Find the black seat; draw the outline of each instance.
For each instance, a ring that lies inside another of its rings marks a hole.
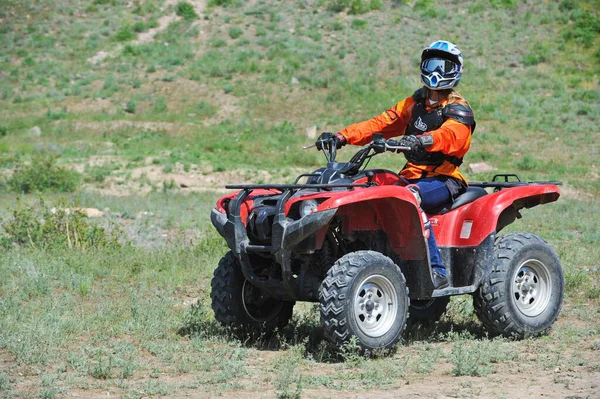
[[[460,195],[451,203],[438,208],[429,210],[425,209],[426,212],[432,214],[443,214],[462,206],[474,201],[479,198],[488,194],[486,190],[481,187],[468,187],[464,193]]]

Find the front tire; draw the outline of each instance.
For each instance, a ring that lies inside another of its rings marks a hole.
[[[406,326],[410,301],[405,279],[399,267],[389,258],[377,252],[371,251],[358,251],[343,256],[329,269],[320,289],[320,311],[325,337],[336,346],[340,346],[354,336],[363,350],[384,349],[394,349]]]
[[[518,233],[499,237],[495,244],[495,263],[489,276],[474,294],[474,306],[477,315],[486,328],[493,334],[498,334],[508,337],[522,338],[542,334],[549,330],[557,318],[563,303],[564,291],[564,276],[558,257],[552,248],[541,238],[531,234]]]
[[[217,321],[224,326],[232,328],[237,335],[243,338],[253,334],[269,336],[276,330],[284,328],[292,317],[294,302],[284,301],[273,298],[253,285],[244,277],[237,257],[230,250],[220,261],[211,282],[211,304]]]

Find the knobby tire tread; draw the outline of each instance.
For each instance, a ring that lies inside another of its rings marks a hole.
[[[338,260],[329,270],[325,278],[322,283],[320,293],[320,309],[322,324],[324,331],[324,336],[332,343],[336,346],[341,346],[349,339],[352,333],[348,326],[348,318],[345,307],[345,302],[347,293],[345,289],[351,284],[353,278],[365,264],[374,263],[388,263],[397,267],[391,259],[377,252],[364,250],[351,253],[346,255]],[[394,342],[387,346],[394,346],[400,338],[400,335]],[[404,275],[400,273],[403,283],[407,284]],[[408,304],[410,303],[408,296],[408,288],[406,288],[406,292]],[[402,327],[403,332],[406,327],[406,321]],[[408,314],[408,306],[406,306],[406,311]],[[407,314],[405,320],[409,317]]]
[[[497,237],[495,241],[494,262],[489,276],[473,295],[473,303],[475,311],[479,319],[489,332],[496,335],[521,339],[529,335],[541,335],[550,329],[552,324],[542,331],[530,334],[520,329],[516,322],[512,317],[509,302],[512,298],[505,297],[505,284],[511,284],[510,278],[507,274],[511,262],[524,247],[534,244],[539,244],[548,248],[547,242],[534,234],[526,233],[515,233]]]
[[[237,258],[234,253],[230,251],[226,255],[222,257],[216,269],[215,269],[211,283],[211,297],[212,307],[216,320],[224,326],[232,328],[237,335],[244,337],[249,334],[253,334],[257,333],[267,336],[271,335],[276,329],[280,330],[287,325],[293,314],[293,310],[294,302],[285,302],[280,311],[274,319],[267,322],[258,322],[249,317],[244,308],[241,298],[241,288],[245,278],[241,271]]]

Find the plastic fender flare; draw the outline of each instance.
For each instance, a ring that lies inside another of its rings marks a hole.
[[[376,231],[381,230],[386,233],[390,247],[405,260],[428,260],[427,244],[424,235],[424,226],[420,215],[419,206],[414,196],[406,188],[398,186],[379,186],[347,192],[342,196],[336,196],[321,203],[317,210],[322,211],[327,209],[338,208],[336,215],[341,217],[344,233],[350,233],[354,231]]]
[[[512,212],[516,217],[516,211],[523,208],[530,208],[538,205],[556,201],[560,197],[560,192],[557,186],[552,184],[541,184],[537,185],[525,185],[501,190],[482,197],[469,204],[458,208],[443,215],[432,216],[431,219],[438,245],[445,247],[469,247],[478,246],[487,237],[513,221],[512,216],[505,212]],[[507,216],[509,220],[500,220],[503,214]]]

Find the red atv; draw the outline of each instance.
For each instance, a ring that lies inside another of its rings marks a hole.
[[[435,321],[443,314],[452,295],[473,294],[474,306],[479,319],[492,334],[518,338],[545,333],[557,318],[563,301],[564,277],[556,252],[541,238],[530,233],[497,234],[521,215],[518,210],[558,200],[560,194],[556,182],[521,182],[516,175],[498,175],[490,182],[471,183],[467,191],[445,207],[428,214],[447,269],[450,287],[434,290],[427,243],[418,202],[399,175],[389,170],[365,169],[372,157],[387,150],[407,150],[376,134],[372,143],[362,148],[347,162],[336,162],[336,145],[324,145],[328,166],[298,177],[294,184],[269,184],[226,186],[239,192],[219,198],[211,216],[212,222],[231,250],[221,260],[213,276],[211,298],[216,320],[242,333],[270,333],[285,326],[290,319],[295,301],[319,302],[325,337],[338,346],[354,335],[363,349],[393,348],[401,337],[409,317],[418,321]]]

